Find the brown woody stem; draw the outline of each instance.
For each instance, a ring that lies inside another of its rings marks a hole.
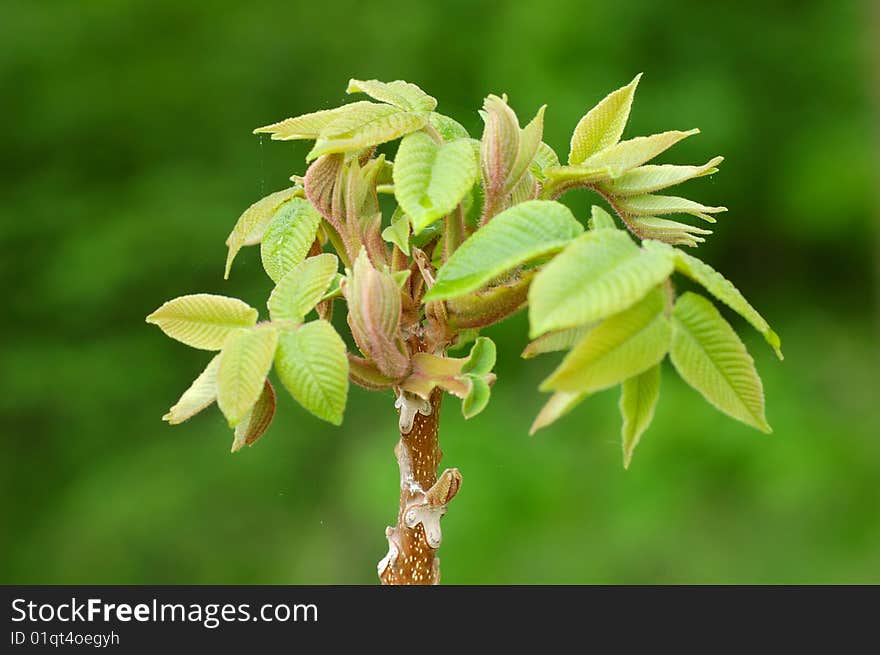
[[[461,483],[461,477],[457,469],[446,469],[438,480],[437,469],[443,454],[439,445],[438,434],[442,391],[435,388],[428,401],[421,401],[402,392],[398,403],[401,412],[400,439],[395,449],[400,471],[400,502],[397,524],[386,529],[389,547],[388,553],[378,565],[379,578],[384,585],[416,585],[437,584],[439,580],[439,559],[435,556],[441,540],[439,518],[445,513],[447,504],[456,495]]]

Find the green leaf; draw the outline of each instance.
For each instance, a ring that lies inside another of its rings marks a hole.
[[[555,392],[548,400],[542,408],[530,428],[529,434],[533,435],[539,430],[550,425],[560,418],[568,413],[590,395],[589,393],[573,392]]]
[[[591,216],[588,223],[590,230],[605,229],[616,229],[616,225],[614,220],[608,212],[599,206],[592,205]]]
[[[400,80],[393,81],[388,83],[375,80],[366,80],[366,81],[351,79],[348,84],[347,93],[363,93],[378,101],[387,103],[408,111],[432,111],[437,105],[437,100],[423,91],[417,85]]]
[[[532,200],[512,207],[497,215],[487,224],[477,231],[460,246],[438,272],[435,284],[426,296],[425,301],[435,301],[463,295],[479,288],[510,269],[557,251],[583,232],[583,227],[575,219],[568,208],[553,201]]]
[[[222,350],[217,374],[218,404],[231,427],[235,427],[253,408],[263,390],[265,379],[270,369],[278,340],[278,331],[271,325],[261,325],[247,329],[241,329],[229,336]]]
[[[602,150],[582,161],[577,168],[584,171],[608,172],[607,177],[616,178],[628,171],[647,162],[685,138],[700,132],[697,128],[689,131],[671,131],[645,137],[639,137],[618,143]]]
[[[630,378],[623,382],[619,406],[623,421],[622,430],[622,439],[623,461],[624,468],[628,468],[631,461],[634,450],[640,441],[641,437],[652,421],[659,396],[661,377],[661,370],[659,364],[638,375]]]
[[[254,134],[270,133],[273,140],[288,140],[317,139],[320,133],[338,119],[348,114],[356,115],[375,104],[367,101],[361,101],[344,105],[333,109],[323,110],[291,118],[269,125],[255,129]]]
[[[475,342],[472,348],[468,359],[463,365],[461,369],[462,374],[471,374],[479,376],[485,375],[492,371],[496,360],[496,347],[493,341],[487,337],[478,337]]]
[[[665,295],[661,289],[656,288],[637,304],[607,319],[585,335],[564,359],[557,369],[541,385],[541,391],[593,392],[610,387],[644,371],[660,362],[669,350],[672,328],[664,312]]]
[[[215,402],[217,394],[216,385],[217,372],[219,364],[219,355],[215,355],[203,371],[162,418],[171,425],[177,425],[187,420],[200,412]]]
[[[239,422],[234,431],[234,440],[232,445],[231,452],[236,452],[245,446],[251,446],[266,432],[274,417],[276,409],[276,397],[274,389],[267,378],[261,393],[252,410]]]
[[[261,244],[261,257],[264,269],[271,279],[277,283],[291,270],[304,260],[315,240],[321,219],[320,213],[305,199],[295,198],[281,208],[276,214],[267,229]]]
[[[538,147],[537,151],[530,167],[530,171],[540,180],[546,179],[546,169],[560,165],[558,156],[550,146],[543,142],[541,142]]]
[[[631,217],[630,219],[635,231],[641,239],[652,239],[672,245],[684,245],[695,247],[706,240],[698,235],[710,235],[712,231],[676,221],[654,217]]]
[[[641,77],[640,73],[627,85],[609,94],[584,116],[577,125],[572,136],[569,160],[570,164],[580,164],[591,155],[617,143],[621,136],[627,123],[635,91]]]
[[[594,324],[580,326],[546,333],[529,343],[527,347],[522,351],[521,357],[525,359],[529,359],[541,354],[569,349],[582,339],[594,326]]]
[[[462,402],[462,413],[465,419],[469,419],[477,415],[483,411],[488,404],[490,398],[491,392],[489,383],[481,377],[468,377],[470,390]]]
[[[425,132],[417,132],[403,137],[396,158],[393,172],[395,195],[401,208],[412,220],[414,234],[418,233],[425,227],[453,211],[477,180],[479,173],[479,167],[472,147],[467,140],[458,140],[439,145]]]
[[[255,325],[258,318],[258,311],[238,299],[209,294],[194,294],[176,298],[165,303],[146,318],[147,322],[158,326],[168,336],[194,348],[209,350],[220,350],[229,335],[238,329]]]
[[[321,300],[337,273],[338,261],[335,255],[325,253],[307,259],[290,270],[279,282],[271,294],[267,303],[271,320],[276,321],[289,321],[295,323],[302,323],[305,316]]]
[[[597,321],[623,310],[642,298],[672,272],[674,255],[667,250],[636,246],[623,230],[604,229],[589,232],[572,242],[535,277],[529,292],[530,337],[534,338],[549,331],[574,327]]]
[[[395,244],[405,255],[410,256],[410,220],[398,207],[391,218],[390,225],[383,230],[381,234],[382,238],[386,241]]]
[[[319,418],[336,425],[341,424],[348,394],[348,374],[349,364],[344,343],[331,324],[323,320],[318,320],[303,325],[294,331],[281,333],[275,361],[275,366],[281,381],[295,399],[307,410]]]
[[[387,104],[366,103],[356,111],[348,112],[341,115],[322,130],[313,148],[307,155],[307,161],[311,161],[324,154],[346,152],[363,149],[393,140],[411,132],[421,129],[427,123],[427,115],[423,113],[410,113]]]
[[[520,310],[525,305],[529,286],[534,275],[534,269],[524,271],[500,284],[491,285],[470,293],[448,300],[446,304],[448,325],[459,333],[462,329],[487,327],[503,320]]]
[[[735,311],[754,327],[774,350],[781,361],[783,358],[780,338],[770,327],[766,321],[751,305],[733,284],[720,273],[699,259],[679,250],[675,250],[675,265],[677,270],[700,284],[717,299]]]
[[[670,357],[679,374],[711,404],[730,416],[767,433],[772,431],[765,418],[763,388],[752,359],[740,339],[708,299],[689,291],[678,298],[673,313],[673,334]]]
[[[458,139],[466,139],[470,137],[469,133],[460,123],[449,117],[433,111],[429,116],[429,124],[436,129],[444,141],[452,141]]]
[[[260,242],[277,209],[283,204],[295,196],[302,195],[303,191],[302,186],[295,186],[271,194],[252,204],[239,218],[226,241],[228,252],[224,275],[224,279],[228,279],[230,270],[233,262],[241,248],[248,245],[254,245]]]
[[[513,192],[523,176],[527,174],[542,142],[544,117],[546,106],[545,104],[538,111],[535,117],[521,130],[517,153],[508,175],[506,187]]]
[[[617,205],[620,210],[627,214],[637,216],[648,216],[684,213],[700,217],[709,222],[715,222],[715,219],[707,214],[717,213],[727,211],[727,207],[711,207],[683,198],[671,196],[646,195],[622,198],[618,200]]]
[[[715,174],[718,170],[717,166],[723,161],[723,157],[716,157],[701,166],[659,165],[645,165],[631,170],[615,180],[602,185],[603,189],[615,196],[621,197],[625,196],[646,194],[674,186],[690,179]]]

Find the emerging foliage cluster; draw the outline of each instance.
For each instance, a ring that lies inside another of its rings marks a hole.
[[[781,357],[779,338],[729,280],[678,246],[696,247],[710,231],[669,217],[684,214],[713,224],[713,215],[725,210],[666,193],[667,188],[716,172],[721,156],[697,166],[647,163],[697,130],[668,132],[622,140],[638,78],[606,97],[583,117],[574,130],[566,165],[543,139],[544,106],[523,128],[505,96],[488,95],[480,113],[485,125],[481,140],[473,139],[457,121],[435,111],[436,100],[409,82],[351,81],[347,91],[372,98],[289,119],[256,130],[278,140],[313,139],[305,176],[292,176],[293,185],[259,200],[243,213],[227,239],[226,277],[241,248],[258,244],[264,269],[276,286],[267,300],[268,320],[258,323],[258,311],[238,299],[206,294],[184,296],[165,303],[147,318],[170,336],[195,348],[219,352],[164,418],[180,424],[215,401],[235,431],[233,451],[251,444],[265,432],[275,412],[275,392],[267,377],[273,365],[281,382],[298,402],[317,417],[338,425],[342,420],[350,380],[371,390],[395,389],[404,433],[436,387],[461,398],[464,417],[476,416],[489,401],[496,347],[478,332],[528,306],[531,339],[522,356],[568,351],[540,388],[552,394],[535,420],[531,431],[547,426],[594,392],[620,385],[624,465],[651,421],[659,395],[660,363],[668,354],[679,375],[720,411],[768,433],[761,382],[743,343],[706,295],[690,292],[677,296],[670,281],[675,274],[689,278],[756,328]],[[557,198],[574,188],[589,188],[605,200],[612,213],[594,205],[586,226]],[[351,353],[331,323],[336,301],[344,303],[348,326],[359,353]],[[377,153],[377,146],[401,139],[393,161]],[[393,212],[383,217],[380,200],[383,193],[397,202]],[[450,358],[447,351],[472,343],[468,356]]]

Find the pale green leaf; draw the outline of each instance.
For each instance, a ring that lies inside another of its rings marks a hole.
[[[666,250],[636,246],[624,230],[603,229],[588,232],[570,244],[535,277],[529,292],[530,337],[535,338],[548,331],[575,327],[597,321],[621,311],[639,300],[672,273],[674,254]]]
[[[541,354],[569,349],[582,339],[594,326],[593,324],[581,326],[555,331],[548,332],[530,342],[521,355],[522,358],[529,359]]]
[[[582,161],[577,167],[585,171],[599,171],[607,170],[609,178],[616,178],[628,171],[647,162],[685,138],[700,132],[697,128],[689,131],[671,131],[645,137],[640,137],[620,142],[602,150]]]
[[[252,204],[240,217],[226,240],[228,251],[224,275],[224,279],[228,279],[231,266],[240,249],[244,246],[258,244],[262,239],[264,234],[276,211],[283,204],[295,196],[302,195],[304,189],[300,186],[295,186],[271,194]]]
[[[307,259],[293,268],[281,279],[272,292],[267,303],[270,316],[273,321],[288,321],[301,324],[306,314],[321,300],[337,273],[338,261],[334,254],[324,253]]]
[[[543,133],[544,115],[547,105],[543,105],[538,111],[535,117],[521,130],[517,153],[508,175],[507,182],[507,188],[513,190],[530,167],[535,158],[542,141]]]
[[[591,155],[617,143],[621,136],[628,120],[635,90],[641,77],[640,73],[627,85],[609,94],[584,116],[577,125],[572,136],[569,160],[570,164],[580,164]]]
[[[437,100],[423,91],[417,85],[400,80],[389,82],[383,82],[376,80],[359,80],[351,79],[348,84],[347,93],[363,93],[378,101],[387,103],[408,111],[431,111],[437,106]]]
[[[467,395],[462,402],[462,413],[465,419],[470,419],[483,411],[488,404],[490,398],[491,392],[489,383],[481,377],[468,377],[470,389]]]
[[[220,350],[228,336],[239,328],[253,326],[258,318],[258,311],[238,299],[209,294],[194,294],[176,298],[165,303],[146,318],[147,322],[159,326],[168,336],[192,347],[207,350]]]
[[[435,284],[424,300],[439,300],[460,296],[477,289],[512,268],[557,251],[583,232],[583,228],[564,205],[551,201],[532,200],[512,207],[497,215],[487,224],[476,232],[461,245],[438,272]]]
[[[281,333],[275,361],[275,366],[281,381],[295,399],[307,410],[319,418],[336,425],[341,424],[348,393],[348,372],[349,364],[344,343],[331,324],[323,320],[318,320],[303,325],[294,331]]]
[[[638,236],[643,239],[652,239],[673,245],[684,245],[695,247],[706,240],[701,235],[710,235],[712,231],[687,224],[667,219],[655,217],[631,217],[630,220]]]
[[[492,371],[496,360],[496,347],[493,341],[487,337],[478,337],[475,342],[472,348],[468,360],[462,365],[461,374],[471,374],[479,376],[485,375]]]
[[[440,135],[444,141],[452,141],[458,139],[466,139],[470,137],[469,133],[460,123],[449,117],[433,111],[429,116],[429,123]]]
[[[231,452],[236,452],[245,446],[251,446],[265,433],[274,418],[276,407],[276,397],[274,389],[267,378],[261,393],[252,409],[236,426],[234,432],[234,440],[232,445]]]
[[[401,142],[395,161],[393,175],[396,197],[401,208],[411,219],[414,233],[418,234],[422,229],[454,210],[477,180],[479,173],[479,167],[472,147],[467,140],[458,140],[439,145],[425,132],[416,132],[405,137]]]
[[[540,180],[546,179],[546,169],[560,165],[558,156],[550,146],[543,142],[541,142],[538,147],[537,151],[530,167],[531,172]]]
[[[311,161],[324,154],[346,152],[363,149],[393,140],[423,127],[427,121],[427,114],[407,112],[390,105],[382,104],[367,103],[356,111],[344,113],[322,130],[313,148],[307,155],[307,161]]]
[[[410,256],[410,219],[398,208],[395,212],[390,221],[390,225],[383,230],[381,235],[384,240],[395,245],[406,255]]]
[[[605,210],[597,205],[593,205],[591,211],[591,217],[588,222],[590,230],[604,229],[611,228],[616,228],[615,222],[612,216]]]
[[[623,381],[619,407],[623,419],[622,430],[622,439],[623,461],[624,468],[628,468],[631,461],[634,450],[640,441],[641,437],[652,421],[659,396],[661,377],[661,369],[659,364],[638,375]]]
[[[727,207],[710,207],[681,197],[654,195],[643,195],[641,196],[633,196],[619,199],[617,203],[618,209],[627,214],[637,216],[648,216],[685,213],[700,217],[710,222],[715,222],[715,219],[706,215],[727,211]]]
[[[216,382],[217,372],[219,365],[219,355],[215,355],[203,371],[162,418],[171,425],[177,425],[187,420],[215,402],[217,394]]]
[[[764,397],[762,385],[752,359],[738,336],[708,299],[689,291],[678,298],[673,313],[673,334],[670,358],[681,377],[702,395],[709,403],[730,416],[767,433],[771,432],[764,413]]]
[[[720,273],[704,262],[679,250],[675,250],[675,265],[677,270],[705,287],[714,297],[735,311],[754,327],[774,350],[780,360],[783,359],[780,338],[770,327],[764,318],[758,313],[733,284]]]
[[[560,418],[568,413],[590,395],[588,392],[555,392],[548,400],[542,408],[530,428],[529,434],[533,435],[539,430],[550,425]]]
[[[278,339],[278,331],[271,325],[261,325],[252,328],[241,329],[229,336],[221,352],[217,375],[218,405],[231,427],[235,427],[253,408],[263,390],[265,379],[271,367]]]
[[[277,283],[291,270],[304,260],[315,240],[321,219],[320,213],[305,199],[295,198],[281,208],[276,214],[267,229],[261,244],[261,257],[264,269],[271,279]]]
[[[541,385],[541,391],[593,392],[610,387],[644,371],[660,362],[669,350],[672,331],[669,321],[664,312],[665,294],[657,287],[635,305],[607,319],[586,334],[580,342],[572,349],[559,366]]]
[[[291,118],[269,125],[255,129],[254,134],[267,133],[271,134],[273,140],[286,140],[317,139],[321,132],[339,118],[347,114],[356,114],[375,104],[367,101],[361,101],[344,105],[333,109],[323,110]]]
[[[701,166],[659,165],[645,165],[631,170],[614,181],[610,181],[602,185],[603,189],[615,196],[620,197],[624,196],[648,194],[662,189],[671,187],[691,179],[714,174],[718,171],[717,166],[723,161],[723,157],[716,157]]]

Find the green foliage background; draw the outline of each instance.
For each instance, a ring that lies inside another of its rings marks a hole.
[[[372,583],[397,502],[393,398],[354,390],[342,429],[320,423],[282,394],[276,424],[256,447],[231,456],[231,435],[217,409],[174,429],[159,419],[210,357],[169,340],[142,319],[167,298],[196,291],[228,293],[258,304],[270,289],[253,248],[241,254],[231,281],[223,282],[224,240],[240,210],[302,170],[307,144],[262,143],[250,129],[292,115],[340,103],[349,77],[412,80],[440,99],[440,108],[480,134],[477,110],[485,94],[506,92],[524,121],[547,101],[546,140],[563,153],[577,119],[600,98],[644,71],[627,135],[699,126],[704,134],[679,145],[664,161],[691,162],[726,155],[720,175],[688,184],[691,197],[730,207],[700,254],[734,281],[783,336],[787,361],[780,363],[741,319],[735,321],[764,378],[773,435],[768,438],[719,414],[666,369],[657,416],[626,473],[621,466],[616,393],[601,394],[534,439],[526,431],[542,402],[534,389],[553,362],[517,359],[528,329],[521,316],[487,332],[499,344],[498,381],[486,413],[465,424],[454,400],[446,403],[442,440],[447,465],[461,468],[465,484],[444,523],[443,580],[450,583],[880,583],[880,412],[878,408],[877,233],[878,54],[869,1],[703,3],[699,2],[360,2],[348,0],[309,3],[5,2],[0,23],[2,274],[5,305],[0,332],[0,583]],[[571,206],[585,220],[592,197],[573,195]]]

